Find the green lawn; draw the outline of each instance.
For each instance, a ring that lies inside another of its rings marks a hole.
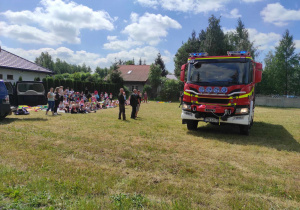
[[[142,105],[138,120],[130,120],[130,107],[126,109],[128,121],[117,120],[118,108],[102,110],[96,113],[83,115],[64,114],[57,116],[45,116],[45,111],[33,112],[28,116],[11,116],[0,122],[0,209],[31,209],[35,208],[52,209],[136,209],[140,208],[151,209],[278,209],[286,208],[300,209],[300,109],[285,109],[257,107],[253,126],[249,136],[240,136],[238,126],[215,126],[200,122],[198,131],[188,131],[185,125],[181,125],[180,110],[177,103],[161,104],[153,102]]]

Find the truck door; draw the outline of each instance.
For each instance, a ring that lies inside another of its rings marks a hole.
[[[45,90],[44,86],[42,82],[37,82],[29,81],[31,82],[25,81],[21,81],[23,82],[17,82],[16,87],[16,92],[17,104],[20,105],[34,106],[41,105],[46,105],[47,103],[47,99],[45,95]]]
[[[4,82],[8,92],[10,104],[13,106],[17,105],[15,104],[14,89],[13,84],[12,86],[11,82]]]

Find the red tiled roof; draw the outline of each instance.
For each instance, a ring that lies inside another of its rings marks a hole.
[[[118,69],[121,73],[121,75],[124,81],[146,82],[148,80],[150,69],[150,65],[120,65]]]
[[[50,70],[23,58],[18,56],[3,49],[1,49],[0,54],[0,67],[14,69],[29,71],[40,72],[49,74],[53,74],[54,73]]]

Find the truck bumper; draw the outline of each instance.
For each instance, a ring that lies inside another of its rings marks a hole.
[[[10,104],[0,104],[0,118],[1,116],[5,116],[12,113],[11,112]]]
[[[181,116],[183,124],[184,124],[189,120],[193,120],[200,121],[218,123],[236,124],[241,125],[249,125],[249,119],[250,115],[237,115],[229,117],[225,120],[219,119],[215,117],[204,117],[196,118],[196,113],[195,113],[188,111],[182,110],[182,112]]]

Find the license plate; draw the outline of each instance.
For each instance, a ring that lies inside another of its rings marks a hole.
[[[217,110],[213,109],[205,109],[206,112],[215,112]]]
[[[192,113],[190,112],[185,112],[186,115],[192,116]]]
[[[206,122],[215,122],[215,123],[219,122],[219,120],[215,118],[207,117],[203,120]]]

